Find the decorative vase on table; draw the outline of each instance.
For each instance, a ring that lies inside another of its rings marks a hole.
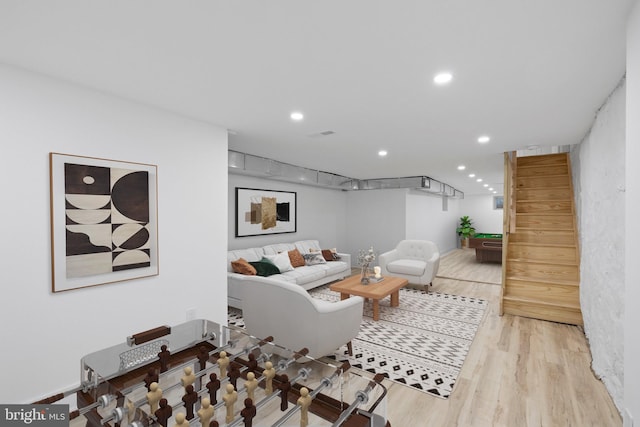
[[[361,266],[361,280],[360,278],[361,283],[365,285],[370,283],[370,267],[371,263],[375,260],[376,256],[374,252],[373,247],[371,247],[367,250],[360,250],[358,258],[359,263]]]

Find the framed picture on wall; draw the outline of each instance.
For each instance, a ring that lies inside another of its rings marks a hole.
[[[493,209],[503,209],[504,197],[502,196],[494,196],[493,199]]]
[[[297,231],[297,192],[277,191],[236,187],[236,201],[235,210],[236,214],[235,225],[235,237],[241,237],[286,233],[293,233]]]
[[[58,292],[151,276],[158,274],[157,209],[157,166],[153,165],[55,153],[50,153],[50,186],[52,265],[52,292]]]

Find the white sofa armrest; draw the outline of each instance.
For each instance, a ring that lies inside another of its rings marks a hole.
[[[338,253],[336,254],[340,257],[340,261],[341,261],[345,262],[350,268],[352,266],[351,261],[351,254],[345,253]]]

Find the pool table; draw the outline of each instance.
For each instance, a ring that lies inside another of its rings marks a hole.
[[[475,248],[476,254],[476,260],[480,262],[502,262],[502,234],[477,233],[472,237],[469,238],[469,248]]]

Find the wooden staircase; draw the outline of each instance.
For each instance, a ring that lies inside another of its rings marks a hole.
[[[515,158],[514,173],[509,180],[512,190],[510,198],[505,195],[505,248],[503,252],[503,283],[502,312],[515,315],[563,323],[583,325],[579,295],[580,265],[570,161],[567,153],[556,154]],[[514,210],[508,214],[507,199]]]

